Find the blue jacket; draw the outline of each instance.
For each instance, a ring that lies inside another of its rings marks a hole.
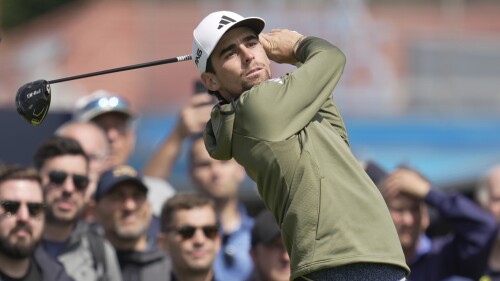
[[[251,246],[251,231],[254,224],[254,219],[248,215],[244,205],[240,204],[238,206],[238,210],[241,220],[241,224],[238,229],[229,234],[222,234],[221,248],[217,254],[213,264],[214,273],[215,280],[221,280],[242,281],[247,279],[252,272],[253,264],[249,253]]]
[[[497,233],[497,225],[495,219],[469,199],[459,194],[450,194],[431,190],[424,200],[429,206],[433,207],[439,212],[440,216],[451,224],[453,232],[447,235],[430,239],[423,234],[420,239],[417,252],[409,263],[411,272],[408,281],[438,281],[453,276],[462,276],[476,280],[486,271],[489,255]]]

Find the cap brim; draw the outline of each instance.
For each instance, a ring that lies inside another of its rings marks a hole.
[[[96,189],[96,191],[93,195],[94,200],[97,201],[101,200],[102,198],[108,194],[119,185],[128,182],[132,183],[136,185],[143,191],[147,194],[148,193],[148,189],[146,185],[143,182],[136,178],[122,178],[124,179],[117,180],[110,185],[105,191],[99,193],[98,194]]]
[[[122,109],[124,110],[119,109],[107,110],[97,109],[95,110],[90,110],[80,115],[76,116],[76,120],[87,122],[85,121],[90,121],[95,118],[101,115],[108,113],[117,113],[125,115],[130,118],[134,117],[132,113],[128,110]]]
[[[125,178],[118,181],[116,181],[108,191],[108,192],[117,186],[117,185],[125,183],[132,183],[138,186],[139,188],[147,193],[148,191],[148,189],[146,185],[140,180],[136,178]]]
[[[249,17],[236,23],[229,28],[228,31],[235,28],[240,27],[246,27],[250,28],[256,32],[258,34],[260,34],[264,28],[265,27],[265,23],[263,19],[256,17]]]

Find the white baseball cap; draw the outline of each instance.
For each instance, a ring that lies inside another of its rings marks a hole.
[[[212,52],[222,36],[230,29],[236,27],[248,27],[254,30],[258,34],[263,30],[265,23],[263,19],[256,17],[251,17],[245,18],[240,15],[230,11],[219,11],[210,14],[204,18],[193,32],[192,58],[201,74],[206,71],[206,67],[207,61]]]
[[[89,121],[98,116],[105,113],[111,112],[115,112],[123,114],[130,118],[134,118],[134,114],[132,110],[130,105],[126,99],[114,93],[103,90],[97,90],[89,95],[79,98],[76,102],[76,106],[73,113],[73,119],[81,121]]]

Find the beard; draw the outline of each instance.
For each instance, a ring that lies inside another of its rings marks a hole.
[[[115,236],[121,240],[130,242],[135,241],[141,238],[141,236],[145,234],[146,233],[146,229],[141,227],[142,228],[130,229],[125,229],[121,227],[117,227],[113,232],[114,232]]]
[[[133,242],[139,240],[147,232],[150,220],[145,218],[135,223],[135,225],[123,225],[119,223],[115,224],[112,231],[115,237],[122,241]]]
[[[0,253],[12,259],[21,260],[31,256],[34,252],[39,243],[40,238],[35,239],[32,235],[32,232],[30,228],[26,226],[20,225],[22,226],[16,226],[10,233],[7,237],[0,237]],[[30,233],[31,237],[31,241],[17,241],[17,243],[13,243],[9,241],[9,237],[22,228],[23,229]]]

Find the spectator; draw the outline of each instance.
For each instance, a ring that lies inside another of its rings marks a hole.
[[[181,150],[184,140],[194,135],[202,133],[205,126],[210,117],[210,113],[214,103],[213,97],[206,93],[198,93],[189,98],[187,103],[183,106],[178,115],[176,124],[173,130],[154,153],[144,167],[144,174],[153,177],[168,179],[172,170],[176,158]]]
[[[107,169],[108,164],[109,146],[105,133],[102,129],[93,122],[75,121],[70,120],[59,127],[54,134],[65,137],[72,138],[78,141],[89,158],[89,183],[85,195],[85,206],[82,215],[83,220],[88,223],[92,223],[94,219],[92,216],[92,211],[89,203],[92,199],[92,195],[95,191],[100,174]]]
[[[248,215],[245,206],[238,202],[238,189],[245,176],[245,171],[234,159],[226,160],[218,160],[211,158],[206,149],[201,135],[197,135],[193,139],[190,150],[189,165],[189,171],[190,177],[195,186],[200,193],[214,200],[217,216],[220,221],[222,229],[222,235],[221,248],[217,255],[214,265],[214,269],[217,279],[224,280],[244,280],[248,278],[252,271],[252,261],[249,255],[251,243],[251,230],[255,221]]]
[[[56,135],[75,139],[79,142],[89,159],[89,176],[90,182],[85,194],[86,200],[90,199],[96,188],[97,182],[101,173],[109,167],[107,162],[109,154],[109,147],[105,133],[102,129],[94,123],[81,121],[68,121],[58,128],[55,133]]]
[[[185,193],[175,195],[166,202],[162,210],[161,219],[161,232],[158,236],[158,243],[163,250],[171,256],[172,266],[171,280],[182,281],[204,281],[215,280],[212,265],[220,245],[220,237],[218,233],[214,204],[211,199],[196,194]]]
[[[113,167],[127,164],[130,157],[134,149],[136,138],[134,123],[136,116],[126,99],[115,94],[102,90],[98,90],[87,96],[83,97],[77,101],[77,108],[75,109],[73,119],[81,121],[92,121],[102,128],[106,134],[110,148],[109,153],[109,167]],[[148,201],[152,203],[153,213],[157,216],[159,216],[163,202],[175,193],[175,190],[165,181],[159,178],[151,178],[145,177],[143,179],[148,187]]]
[[[251,278],[247,281],[288,281],[290,278],[290,259],[282,240],[280,230],[271,213],[264,209],[255,219],[255,224],[252,230],[252,245],[250,253],[254,264],[254,271]]]
[[[477,201],[483,208],[493,215],[498,225],[500,222],[500,165],[497,165],[488,170],[484,177],[481,179],[475,195]],[[498,235],[495,239],[491,254],[489,258],[487,273],[480,281],[500,281],[500,238]]]
[[[146,200],[148,189],[137,172],[132,167],[121,165],[105,171],[101,176],[94,197],[96,203],[95,214],[96,220],[103,229],[107,238],[111,243],[115,247],[124,281],[148,281],[167,280],[169,272],[168,260],[164,254],[148,243],[147,230],[152,218],[150,203]]]
[[[168,176],[174,160],[180,149],[183,140],[191,136],[192,141],[189,151],[189,177],[198,191],[214,200],[217,215],[223,229],[221,248],[214,263],[214,268],[216,279],[223,280],[246,280],[252,272],[252,261],[249,255],[250,245],[250,234],[253,224],[253,220],[247,213],[245,206],[238,202],[238,189],[245,177],[245,171],[234,159],[223,161],[212,159],[206,150],[201,133],[209,117],[210,110],[213,105],[213,100],[207,93],[193,96],[179,113],[177,125],[173,131],[149,161],[146,167],[145,172],[152,176],[163,177]]]
[[[87,156],[77,141],[66,137],[53,136],[45,140],[37,149],[34,156],[34,165],[38,171],[41,178],[47,207],[46,212],[46,222],[43,234],[42,245],[49,255],[62,263],[70,276],[77,281],[106,280],[121,280],[116,256],[112,247],[103,237],[88,227],[88,225],[79,219],[83,210],[85,199],[85,194],[89,181],[88,175],[89,171],[89,165]]]
[[[110,147],[109,159],[110,167],[125,164],[133,151],[136,139],[133,123],[135,116],[127,101],[123,98],[114,94],[103,90],[99,90],[81,98],[77,102],[77,108],[74,113],[74,119],[81,121],[93,121],[105,131]]]
[[[399,168],[388,175],[381,183],[381,190],[384,197],[397,230],[406,260],[410,267],[411,273],[408,280],[439,281],[453,276],[477,280],[485,270],[492,244],[496,236],[497,228],[492,216],[480,209],[476,204],[459,194],[451,194],[440,192],[432,188],[430,182],[417,172],[408,168]],[[445,236],[430,238],[425,235],[425,231],[430,223],[425,203],[437,210],[441,216],[452,224],[453,232]]]
[[[43,194],[40,179],[36,171],[19,166],[0,164],[0,281],[12,280],[25,281],[73,281],[66,273],[61,265],[49,258],[42,248],[37,247],[40,241],[45,221]]]

